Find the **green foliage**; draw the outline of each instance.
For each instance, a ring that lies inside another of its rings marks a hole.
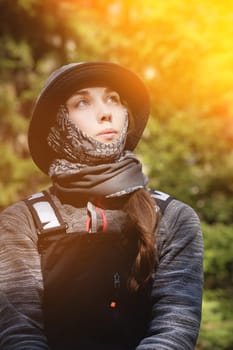
[[[223,290],[211,291],[206,291],[204,295],[203,306],[203,316],[200,334],[198,343],[197,350],[211,350],[215,349],[222,350],[232,350],[233,346],[233,335],[232,331],[233,327],[233,305],[232,294],[233,290],[231,288],[231,291],[227,292]]]
[[[232,332],[233,326],[233,244],[233,228],[229,226],[225,226],[221,224],[209,225],[203,223],[202,226],[205,250],[204,267],[205,287],[203,306],[203,315],[200,335],[197,350],[210,350],[214,349],[223,350],[231,350],[233,347],[233,336]]]
[[[233,336],[232,332],[233,326],[233,249],[233,243],[232,239],[233,235],[233,228],[229,226],[225,226],[221,224],[209,225],[203,223],[202,227],[204,239],[205,251],[204,267],[205,289],[203,303],[203,314],[200,334],[198,343],[197,350],[210,350],[214,349],[223,350],[231,350],[233,347]]]
[[[211,225],[207,225],[203,223],[203,227],[205,248],[205,263],[204,267],[205,275],[205,286],[207,289],[228,288],[233,288],[233,229],[231,226],[227,226],[219,224]]]
[[[210,223],[221,222],[228,224],[233,221],[233,202],[232,197],[233,189],[232,185],[233,159],[232,147],[226,136],[226,131],[221,119],[217,116],[206,116],[197,111],[175,111],[166,116],[158,111],[154,111],[142,141],[138,148],[138,152],[141,156],[145,165],[145,170],[149,177],[151,187],[161,189],[188,203],[198,211],[202,219]],[[214,140],[219,140],[213,144]]]
[[[0,209],[2,209],[8,205],[16,201],[24,198],[29,195],[28,188],[36,190],[36,188],[39,188],[38,183],[40,183],[40,186],[44,186],[48,184],[48,180],[38,172],[33,165],[31,159],[20,159],[15,153],[11,146],[4,145],[0,145],[0,151],[1,155],[0,162],[0,170],[2,182],[1,180],[0,185]]]

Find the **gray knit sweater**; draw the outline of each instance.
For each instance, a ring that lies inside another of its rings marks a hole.
[[[159,265],[154,277],[153,289],[152,293],[153,301],[152,319],[146,337],[141,341],[135,350],[194,350],[197,339],[200,325],[203,281],[203,245],[199,219],[193,209],[178,200],[172,200],[166,209],[161,221],[158,239]],[[37,248],[37,233],[30,212],[24,202],[18,202],[3,211],[0,215],[0,350],[26,350],[49,349],[43,330],[43,318],[41,305],[43,286],[39,255]],[[56,197],[54,199],[63,217],[69,225],[68,231],[74,231],[84,227],[86,218],[86,208],[79,209],[67,204],[62,205]],[[113,225],[117,223],[113,220]]]

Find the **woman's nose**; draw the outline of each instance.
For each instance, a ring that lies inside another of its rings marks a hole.
[[[101,110],[103,111],[99,111],[99,113],[97,115],[97,120],[99,123],[104,122],[111,122],[112,120],[112,114],[111,112],[106,110]]]

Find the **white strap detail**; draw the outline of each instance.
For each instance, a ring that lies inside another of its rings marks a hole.
[[[46,229],[50,228],[59,227],[60,225],[60,224],[55,213],[53,208],[52,207],[49,202],[41,201],[39,202],[37,202],[32,205],[36,211],[39,218],[45,230]]]
[[[152,193],[152,197],[159,199],[163,201],[166,201],[170,196],[166,193],[159,191],[155,190],[157,191],[154,193]]]
[[[42,192],[38,192],[34,194],[33,194],[26,199],[31,200],[38,198],[44,197],[44,194]]]
[[[88,202],[87,205],[87,210],[89,215],[91,219],[91,222],[90,233],[94,233],[97,232],[97,215],[95,207],[91,202]]]

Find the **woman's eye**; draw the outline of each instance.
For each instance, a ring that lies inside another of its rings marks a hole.
[[[111,103],[118,104],[120,103],[120,99],[119,95],[115,94],[112,94],[107,97],[107,101]]]
[[[88,101],[85,99],[81,99],[75,102],[75,106],[76,108],[83,107],[87,106],[88,105]]]

